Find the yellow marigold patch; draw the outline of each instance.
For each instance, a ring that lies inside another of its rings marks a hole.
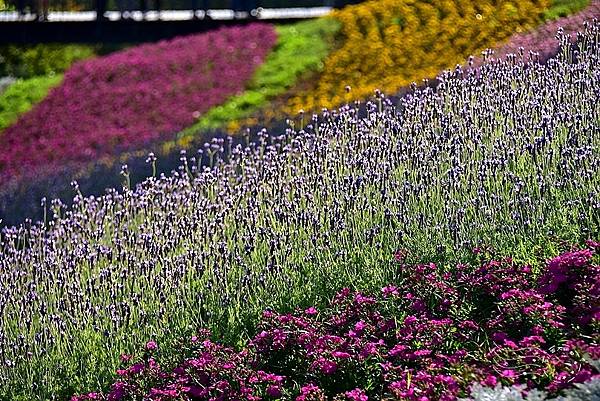
[[[549,0],[370,0],[363,3],[345,8],[332,14],[342,23],[342,45],[328,57],[322,74],[315,90],[292,98],[289,104],[289,114],[297,113],[300,109],[317,111],[322,107],[335,107],[349,100],[349,96],[353,99],[363,99],[372,95],[376,88],[388,93],[393,93],[414,81],[436,76],[440,71],[463,63],[469,55],[476,54],[516,32],[533,27],[540,21],[543,13],[549,7]],[[352,87],[352,92],[348,96],[343,89],[348,85]]]

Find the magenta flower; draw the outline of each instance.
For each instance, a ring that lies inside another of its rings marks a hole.
[[[172,139],[174,134],[195,122],[199,116],[242,90],[276,42],[275,28],[266,24],[254,23],[249,25],[222,28],[214,31],[137,46],[107,55],[76,63],[66,73],[62,84],[52,90],[45,99],[0,135],[0,184],[19,176],[72,165],[79,166],[99,158],[111,157],[123,150],[137,149],[158,141]]]
[[[340,351],[335,351],[331,353],[334,358],[343,359],[347,359],[351,357],[351,356],[349,353]]]
[[[506,369],[502,371],[501,374],[503,377],[513,379],[517,377],[517,375],[515,371],[511,369]]]
[[[364,391],[359,388],[346,392],[345,394],[348,399],[354,401],[368,401],[368,397],[365,393]]]
[[[281,387],[277,385],[269,385],[266,390],[267,395],[274,398],[278,398],[281,397],[282,394]]]
[[[145,346],[146,350],[151,351],[155,350],[159,347],[157,347],[157,343],[154,341],[148,341]]]
[[[317,386],[313,384],[309,384],[301,387],[300,395],[296,397],[296,401],[308,401],[325,400],[325,396],[323,390]]]
[[[498,382],[497,378],[496,377],[492,375],[488,375],[482,382],[485,386],[491,387],[495,387]]]
[[[319,357],[316,362],[315,360],[314,366],[319,369],[320,372],[326,375],[329,375],[334,374],[338,367],[336,363],[335,362],[330,360],[323,357]]]
[[[399,292],[397,287],[392,285],[388,285],[390,286],[383,287],[381,291],[385,297],[395,296],[399,296]]]
[[[318,313],[317,309],[311,306],[305,310],[305,313],[310,316],[316,315]]]

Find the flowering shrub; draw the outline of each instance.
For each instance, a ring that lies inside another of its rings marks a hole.
[[[317,323],[333,322],[333,317],[319,312],[338,289],[348,285],[369,293],[391,282],[401,289],[387,288],[386,293],[403,295],[388,315],[404,325],[404,311],[417,319],[396,330],[408,330],[397,341],[378,334],[386,354],[392,353],[409,369],[423,369],[421,361],[436,362],[439,354],[449,358],[462,349],[474,351],[456,358],[474,370],[456,378],[458,386],[491,372],[480,365],[484,359],[497,361],[496,381],[530,380],[544,387],[561,387],[581,370],[574,350],[572,364],[563,365],[562,344],[574,349],[588,346],[568,342],[570,329],[587,342],[598,329],[581,317],[596,303],[581,294],[562,301],[552,288],[577,294],[592,283],[594,271],[579,250],[553,264],[552,274],[534,286],[524,266],[502,262],[465,269],[444,267],[470,257],[472,247],[482,256],[491,252],[484,244],[493,244],[497,255],[511,255],[537,269],[540,260],[560,254],[565,245],[600,236],[600,187],[596,90],[600,87],[599,24],[590,24],[582,35],[578,58],[559,57],[546,63],[499,62],[474,71],[460,68],[442,73],[437,88],[413,89],[393,107],[381,93],[361,110],[350,106],[305,118],[303,127],[291,126],[279,136],[260,131],[255,138],[214,138],[195,153],[179,153],[180,164],[170,176],[156,174],[156,155],[147,155],[145,169],[153,176],[133,188],[131,166],[122,166],[123,189],[87,198],[75,182],[73,206],[67,208],[59,201],[42,201],[43,221],[0,230],[0,398],[56,399],[109,383],[121,353],[132,353],[134,346],[152,339],[158,347],[151,351],[162,370],[175,368],[178,349],[168,345],[192,328],[205,327],[223,344],[236,344],[255,334],[256,317],[268,307],[283,313],[297,306],[315,306]],[[304,353],[291,362],[266,349],[261,358],[296,367],[300,378],[308,399],[335,387],[328,379],[346,371],[345,362],[366,379],[354,385],[352,375],[336,389],[360,398],[375,391],[378,373],[362,363],[359,352],[332,338],[313,354]],[[425,392],[431,379],[403,370],[392,369],[387,374],[397,393],[409,391],[408,382]],[[440,376],[453,373],[434,364],[431,373],[452,394],[456,385]],[[439,264],[434,268],[428,265],[402,270],[400,262],[414,264],[425,259]],[[318,334],[341,336],[334,327],[317,324]],[[359,313],[369,311],[372,295],[363,295]],[[375,333],[372,328],[352,327],[353,332]],[[568,376],[556,377],[544,362]],[[338,302],[341,311],[349,301],[350,293]],[[523,349],[540,349],[532,360]],[[364,315],[364,323],[374,325],[377,318]],[[467,334],[464,344],[452,338]],[[262,327],[271,337],[273,326]]]
[[[326,59],[325,66],[314,91],[300,95],[290,101],[290,113],[297,113],[299,109],[318,110],[322,107],[335,107],[350,99],[344,93],[345,85],[352,87],[352,99],[363,99],[369,97],[376,88],[386,93],[393,93],[414,81],[434,77],[442,70],[463,62],[467,57],[509,37],[516,31],[525,30],[535,25],[548,5],[548,0],[506,1],[438,0],[431,2],[408,0],[370,0],[358,5],[346,7],[332,15],[342,22],[343,45]]]
[[[279,314],[265,310],[258,332],[241,352],[212,342],[206,331],[177,346],[182,352],[171,362],[174,366],[163,366],[155,360],[156,343],[148,342],[145,355],[131,363],[129,355],[122,358],[129,365],[118,370],[119,379],[107,394],[94,393],[73,397],[72,401],[95,399],[206,400],[251,400],[274,399],[317,400],[365,400],[394,399],[412,401],[434,400],[449,401],[467,393],[472,383],[493,387],[500,385],[521,385],[526,389],[540,388],[554,394],[573,385],[598,377],[586,360],[600,358],[600,314],[593,314],[584,322],[576,318],[570,298],[565,297],[560,284],[570,288],[574,299],[586,299],[596,306],[600,304],[600,294],[588,286],[588,282],[600,283],[600,267],[592,262],[593,248],[565,253],[549,261],[540,282],[536,281],[530,267],[519,265],[509,259],[488,261],[479,266],[460,264],[452,269],[442,269],[433,263],[414,266],[399,264],[399,282],[383,287],[379,294],[365,294],[345,288],[336,295],[328,308],[320,309],[313,307],[291,314]],[[595,334],[581,336],[588,327]],[[594,248],[600,243],[589,241]]]
[[[65,75],[63,84],[52,90],[46,99],[4,131],[0,139],[0,182],[28,171],[35,172],[58,165],[81,162],[113,154],[118,149],[134,148],[158,139],[171,138],[178,131],[194,122],[202,113],[240,91],[275,43],[276,35],[272,26],[256,23],[241,27],[223,28],[215,31],[153,44],[147,44],[75,64]]]

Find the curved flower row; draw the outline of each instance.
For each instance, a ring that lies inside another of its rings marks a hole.
[[[140,399],[159,401],[176,400],[252,400],[275,399],[303,401],[332,399],[361,401],[382,399],[416,401],[432,400],[449,401],[466,394],[472,382],[489,386],[523,384],[527,388],[542,388],[553,394],[597,375],[585,359],[600,359],[600,267],[592,262],[593,253],[600,243],[588,240],[589,248],[572,250],[550,260],[539,279],[527,265],[519,265],[508,259],[458,265],[445,271],[433,263],[414,266],[404,265],[402,253],[396,254],[400,281],[381,289],[380,294],[365,294],[345,288],[336,295],[328,308],[322,310],[312,307],[288,315],[265,311],[257,333],[241,352],[209,340],[209,332],[203,331],[178,345],[183,351],[174,359],[161,363],[156,341],[149,341],[142,356],[135,359],[129,355],[121,355],[125,366],[117,371],[119,379],[107,394],[95,393],[73,397],[72,401],[103,399],[114,401]]]
[[[77,63],[65,74],[64,82],[30,112],[23,116],[0,136],[0,182],[22,174],[31,169],[37,170],[72,163],[84,162],[114,153],[120,149],[131,149],[157,139],[171,138],[176,132],[193,123],[198,116],[241,90],[276,42],[276,33],[271,25],[255,23],[240,27],[224,28],[215,31],[153,44],[142,45],[106,56]]]
[[[315,110],[321,107],[336,107],[348,100],[344,93],[345,85],[352,87],[352,99],[363,99],[369,97],[376,88],[386,93],[393,93],[414,81],[435,76],[441,71],[464,61],[467,57],[509,37],[516,31],[523,31],[535,25],[541,18],[549,0],[499,1],[485,0],[474,2],[470,0],[424,2],[413,0],[371,0],[355,6],[349,6],[333,15],[342,22],[343,46],[329,56],[315,90],[295,97],[290,102],[290,113],[296,113],[300,109]]]
[[[559,50],[560,45],[556,37],[556,33],[559,29],[570,36],[572,41],[576,41],[576,34],[584,29],[584,25],[586,21],[588,22],[600,17],[600,0],[593,0],[591,4],[582,11],[576,14],[556,20],[548,22],[529,32],[515,34],[505,43],[494,48],[494,57],[501,60],[510,54],[526,54],[530,52],[538,53],[539,59],[546,60],[556,55]],[[475,66],[482,65],[484,60],[478,57],[473,64]]]

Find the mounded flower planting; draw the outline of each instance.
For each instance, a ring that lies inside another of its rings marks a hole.
[[[324,69],[313,90],[298,95],[289,101],[289,112],[295,114],[301,109],[314,111],[324,107],[337,107],[350,99],[343,89],[348,85],[352,87],[351,99],[366,99],[377,88],[386,93],[393,93],[415,81],[436,76],[442,70],[464,62],[467,57],[508,38],[516,32],[528,30],[539,23],[550,2],[546,0],[504,1],[438,1],[428,2],[412,0],[371,0],[352,6],[348,6],[332,15],[341,21],[342,46],[333,52],[325,61]]]
[[[562,46],[559,57],[544,64],[517,55],[474,69],[458,67],[441,75],[436,89],[415,87],[395,107],[379,92],[362,110],[352,105],[303,118],[279,136],[260,131],[256,142],[214,139],[195,153],[181,152],[181,166],[170,175],[156,175],[132,189],[129,168],[123,167],[124,188],[99,197],[77,195],[70,210],[57,201],[45,203],[45,221],[2,229],[0,241],[0,399],[64,399],[91,391],[136,399],[186,397],[253,397],[299,399],[386,397],[392,399],[465,395],[471,383],[518,383],[552,392],[595,375],[586,357],[597,358],[598,263],[592,259],[600,233],[600,165],[597,98],[600,25],[588,23],[575,49],[566,34],[557,35]],[[500,257],[473,262],[473,251],[485,256],[491,243]],[[147,354],[122,363],[146,341]],[[588,239],[587,248],[564,250],[564,243],[582,244]],[[212,331],[212,341],[197,334],[200,327]],[[148,156],[148,169],[154,169],[156,157]],[[257,318],[269,311],[257,326]]]
[[[575,42],[577,33],[582,30],[586,21],[590,21],[600,17],[600,0],[594,0],[585,9],[573,15],[556,20],[548,22],[531,31],[513,35],[507,42],[494,48],[494,58],[504,58],[510,54],[515,54],[533,52],[537,53],[537,57],[541,60],[547,60],[557,54],[559,50],[559,43],[555,37],[556,32],[560,29],[565,33],[570,35],[573,42]],[[483,64],[484,60],[478,57],[473,64],[475,66]]]
[[[322,308],[311,307],[286,314],[265,311],[255,336],[239,351],[211,341],[209,332],[203,331],[177,343],[178,356],[164,360],[160,347],[167,345],[148,340],[144,352],[135,356],[121,355],[122,367],[116,371],[119,378],[106,393],[92,393],[71,397],[72,401],[103,400],[270,400],[395,400],[418,401],[432,400],[451,401],[468,394],[471,385],[476,383],[487,387],[521,385],[522,390],[542,389],[551,395],[600,375],[589,363],[600,358],[600,267],[591,261],[595,250],[600,248],[600,243],[589,240],[587,249],[576,249],[551,259],[538,275],[529,266],[516,264],[510,259],[461,264],[445,270],[434,263],[411,266],[403,263],[405,255],[400,251],[395,254],[398,282],[382,287],[379,293],[366,294],[345,288],[336,294],[329,306]],[[485,250],[475,248],[474,253],[482,261]]]
[[[240,27],[226,28],[198,35],[134,47],[103,57],[78,62],[66,72],[62,84],[50,92],[46,98],[0,134],[0,182],[5,182],[30,172],[47,171],[57,167],[86,162],[149,143],[158,139],[172,139],[175,133],[191,124],[207,110],[241,91],[276,42],[276,33],[271,25],[255,23]]]

